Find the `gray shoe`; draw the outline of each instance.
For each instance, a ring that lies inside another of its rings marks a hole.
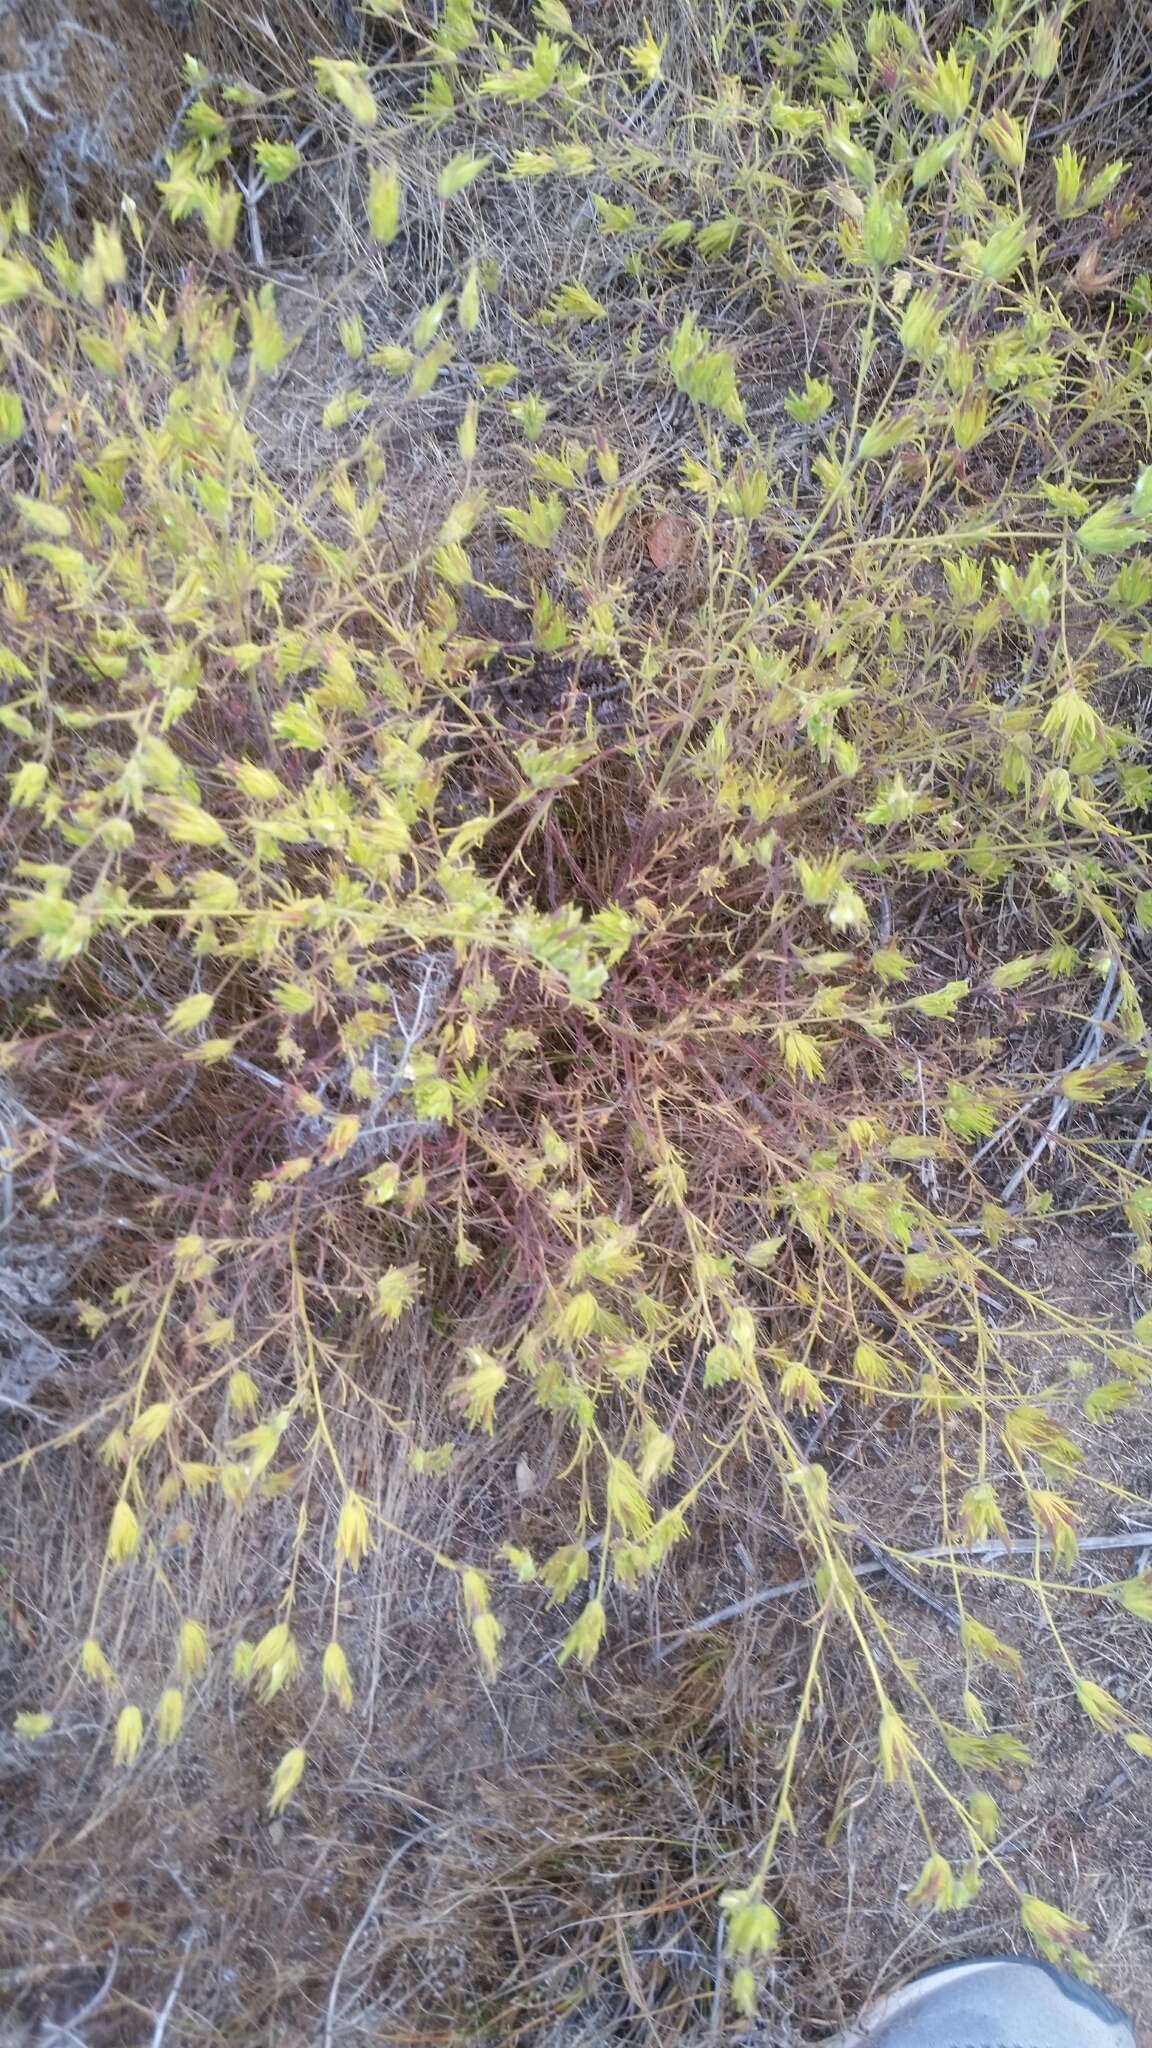
[[[978,1958],[944,1966],[895,1991],[868,2008],[854,2028],[836,2038],[827,2048],[1135,2048],[1135,2035],[1125,2015],[1091,1987],[1045,1963],[1022,1958]]]

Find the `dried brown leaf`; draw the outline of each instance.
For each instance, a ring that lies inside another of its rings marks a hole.
[[[1088,296],[1112,288],[1120,276],[1119,270],[1102,271],[1099,267],[1101,244],[1099,240],[1089,244],[1082,253],[1072,274],[1072,284],[1081,294]]]
[[[647,552],[652,563],[660,571],[667,572],[682,565],[687,558],[692,544],[693,530],[689,521],[680,515],[670,512],[658,518],[649,529],[646,539]]]

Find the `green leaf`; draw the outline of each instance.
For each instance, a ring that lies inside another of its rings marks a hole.
[[[399,231],[401,214],[402,190],[399,174],[394,166],[374,166],[370,173],[367,211],[370,230],[374,240],[383,245],[390,245]]]
[[[63,507],[18,493],[12,493],[11,503],[17,508],[28,525],[32,526],[35,531],[56,539],[65,539],[71,532],[71,519]]]
[[[26,259],[14,256],[0,256],[0,306],[16,302],[41,284],[39,271]]]
[[[607,316],[607,309],[579,281],[571,281],[558,287],[549,302],[549,317],[587,321],[601,319]]]
[[[292,345],[284,334],[276,313],[273,286],[269,283],[262,287],[257,297],[249,293],[246,303],[246,313],[249,329],[253,360],[257,368],[266,374],[275,371]]]
[[[25,414],[21,398],[17,392],[9,390],[0,390],[0,445],[8,445],[21,438],[26,430]]]
[[[326,431],[345,425],[367,409],[370,403],[368,395],[356,389],[349,389],[335,394],[325,407],[321,417],[321,424]]]
[[[255,143],[253,152],[265,181],[269,185],[277,185],[286,181],[300,166],[303,160],[297,147],[291,143],[277,142],[260,137]]]
[[[1152,1622],[1152,1572],[1146,1571],[1137,1576],[1121,1583],[1114,1589],[1115,1596],[1126,1610],[1141,1619]]]
[[[803,392],[789,390],[784,399],[784,405],[791,418],[799,424],[812,424],[831,408],[834,398],[833,387],[827,378],[815,378],[809,372],[806,376]]]
[[[954,1016],[960,1002],[968,995],[970,986],[968,980],[953,980],[937,990],[911,999],[908,1006],[924,1016],[934,1018],[950,1018]]]
[[[939,139],[920,152],[913,165],[912,183],[914,190],[919,190],[934,179],[949,163],[964,139],[962,131]]]
[[[1127,500],[1116,498],[1101,506],[1086,519],[1077,530],[1076,538],[1087,553],[1093,556],[1117,553],[1152,538],[1152,529],[1133,516]]]
[[[337,100],[358,124],[366,127],[373,126],[378,118],[378,109],[368,82],[367,66],[354,60],[340,60],[314,57],[311,61],[318,87],[322,93]]]
[[[437,188],[440,198],[445,201],[459,195],[481,175],[491,162],[491,156],[465,152],[456,155],[443,166],[437,181]]]
[[[511,506],[500,507],[500,513],[507,527],[530,546],[546,550],[552,547],[563,523],[565,512],[562,501],[554,492],[544,501],[535,493],[531,493],[527,511]]]
[[[972,242],[966,249],[977,276],[989,282],[1002,283],[1009,281],[1018,269],[1034,236],[1026,218],[1014,216],[1003,221],[984,242]]]
[[[667,362],[677,388],[699,405],[716,410],[736,425],[744,425],[745,414],[736,379],[734,358],[728,350],[712,348],[710,335],[689,311],[682,319],[667,349]]]

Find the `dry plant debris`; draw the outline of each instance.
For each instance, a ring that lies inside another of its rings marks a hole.
[[[0,213],[1,729],[8,758],[3,1389],[11,1552],[12,1986],[29,2040],[791,2040],[796,1959],[817,1944],[808,1885],[865,1801],[919,1843],[905,1915],[1011,1909],[1022,1939],[1086,1974],[1108,1930],[1084,1921],[1056,1863],[1021,1854],[1011,1811],[1027,1782],[1044,1677],[1126,1787],[1148,1769],[1152,1521],[1136,1438],[1152,1367],[1152,1190],[1146,1159],[1152,324],[1146,165],[1097,154],[1068,111],[1063,68],[1085,60],[1059,11],[995,0],[972,19],[833,5],[618,21],[551,0],[512,16],[373,0],[344,41],[230,76],[191,56],[154,199],[46,238],[23,192]],[[1109,1247],[1107,1300],[1062,1296],[1052,1250],[1091,1235]],[[328,223],[322,256],[300,260],[299,219]],[[767,1638],[731,1624],[772,1607]]]

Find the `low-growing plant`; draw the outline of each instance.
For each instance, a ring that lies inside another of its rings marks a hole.
[[[609,1660],[637,1589],[659,1586],[735,1474],[750,1470],[804,1565],[809,1649],[767,1827],[736,1882],[715,1873],[738,2009],[780,1934],[772,1887],[781,1838],[802,1825],[799,1770],[831,1643],[858,1661],[881,1776],[910,1801],[925,1834],[919,1905],[959,1907],[994,1873],[1041,1950],[1087,1968],[1078,1922],[1028,1892],[998,1846],[996,1782],[1028,1760],[1006,1701],[1025,1674],[985,1603],[1003,1581],[1027,1590],[1091,1725],[1147,1758],[1145,1724],[1085,1670],[1061,1617],[1103,1603],[1152,1619],[1148,1574],[1085,1583],[1077,1542],[1120,1491],[1095,1446],[1152,1374],[1152,1319],[1108,1329],[1037,1297],[1010,1260],[1014,1234],[1122,1217],[1138,1276],[1152,1270],[1152,1186],[1094,1111],[1131,1111],[1148,1077],[1141,962],[1152,917],[1139,675],[1152,661],[1152,298],[1121,266],[1127,168],[1033,141],[1061,47],[1058,15],[1000,0],[941,49],[897,14],[781,9],[759,84],[738,31],[716,25],[710,78],[682,25],[598,45],[550,0],[527,31],[454,0],[435,21],[379,6],[407,66],[323,58],[294,101],[203,87],[159,185],[199,258],[178,284],[155,275],[136,210],[77,248],[37,243],[19,197],[4,212],[1,424],[13,489],[2,594],[13,940],[42,963],[3,1050],[18,1117],[10,1164],[46,1211],[69,1177],[99,1172],[137,1205],[78,1308],[104,1392],[20,1445],[18,1462],[97,1455],[106,1470],[102,1565],[60,1690],[19,1717],[29,1739],[104,1696],[117,1764],[179,1739],[210,1657],[228,1656],[240,1690],[299,1699],[297,1739],[270,1771],[270,1813],[303,1796],[316,1716],[355,1710],[360,1677],[345,1641],[346,1583],[386,1534],[454,1581],[481,1672],[495,1682],[526,1601],[552,1609],[560,1664]],[[913,1422],[937,1443],[936,1576],[955,1620],[960,1708],[934,1694],[871,1578],[826,1432],[856,1404]],[[248,275],[238,245],[270,184],[309,177],[309,118],[337,124],[347,205],[363,211],[362,273],[302,324],[287,293]],[[564,1444],[543,1546],[468,1522],[431,1545],[388,1513],[389,1462],[436,1483],[471,1432],[499,1458],[535,1411]],[[370,277],[419,296],[400,332],[374,333]],[[310,408],[306,475],[286,461],[278,411]],[[277,1574],[256,1631],[249,1558]],[[523,272],[500,222],[537,223]]]

